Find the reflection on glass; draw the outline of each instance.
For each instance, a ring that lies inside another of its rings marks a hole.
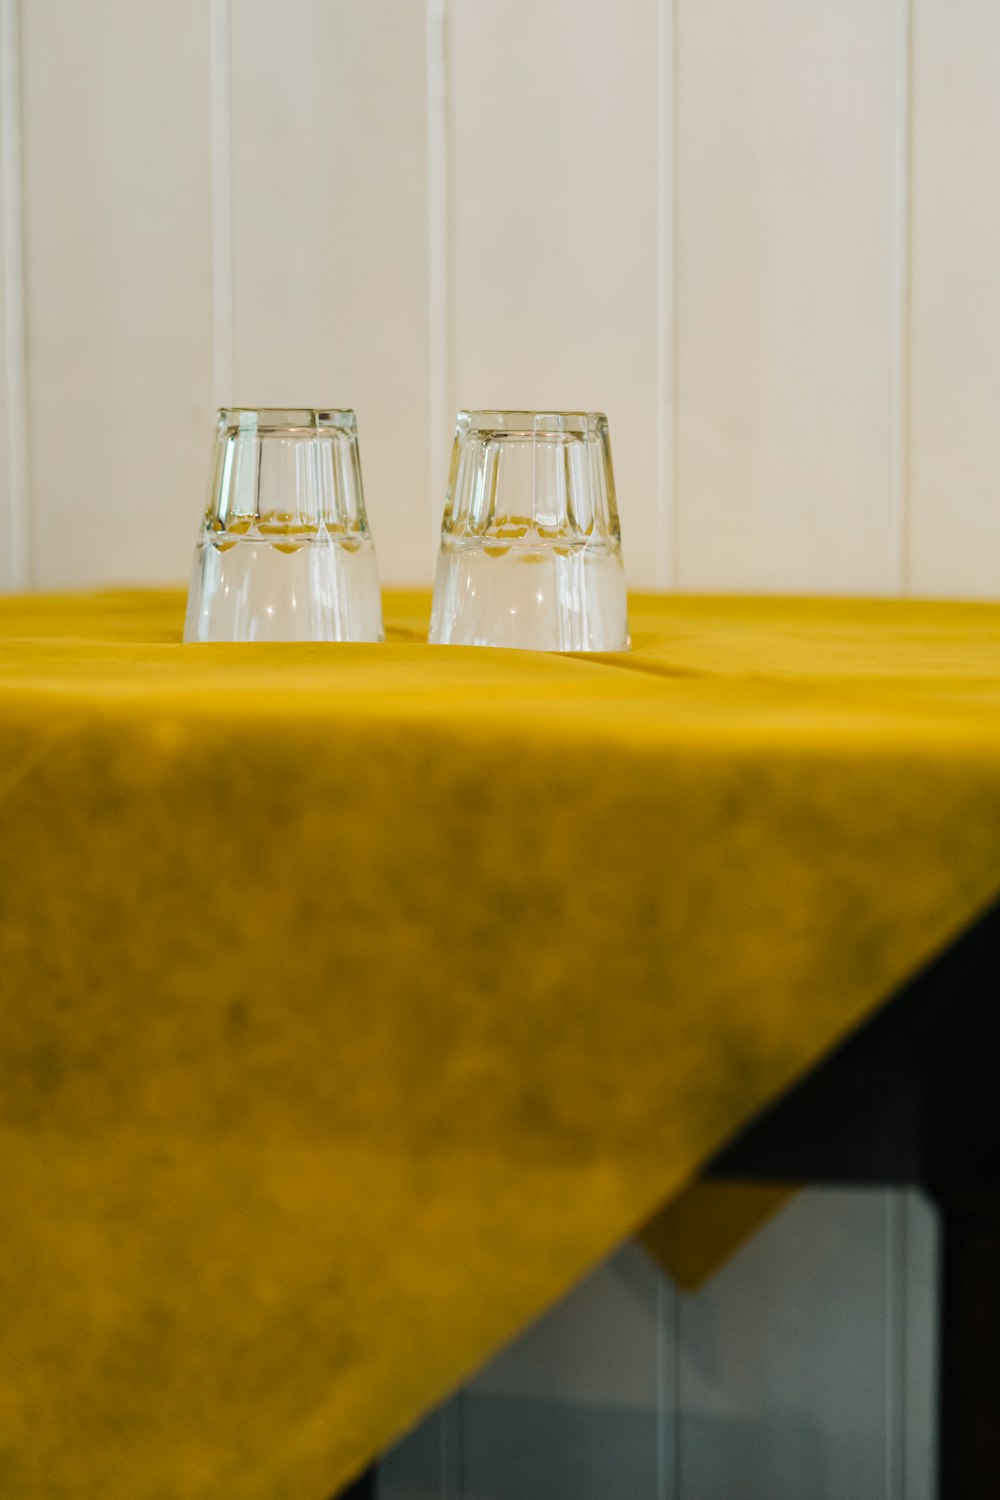
[[[602,414],[464,411],[458,417],[435,585],[430,639],[431,643],[513,647],[554,651],[619,651],[629,647],[626,592],[607,421]]]
[[[365,514],[355,416],[350,410],[223,410],[218,415],[214,454],[204,521],[197,543],[184,634],[185,641],[375,641],[383,639],[381,604],[374,547]]]

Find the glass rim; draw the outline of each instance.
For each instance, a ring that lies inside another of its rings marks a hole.
[[[221,429],[266,432],[310,432],[332,430],[356,433],[357,427],[356,415],[353,409],[329,407],[279,407],[230,407],[217,410],[217,427]]]
[[[595,436],[609,427],[604,412],[579,410],[569,411],[536,411],[517,409],[490,408],[486,409],[463,409],[458,412],[456,420],[458,429],[464,432],[502,434],[514,436],[557,435],[562,434]]]

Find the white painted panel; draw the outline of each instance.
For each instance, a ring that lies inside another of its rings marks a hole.
[[[911,384],[911,494],[910,581],[914,593],[994,597],[1000,594],[1000,280],[996,271],[1000,261],[1000,108],[1000,9],[993,0],[914,0],[913,53]]]
[[[231,9],[232,154],[235,378],[229,401],[243,405],[352,406],[357,410],[366,496],[383,582],[429,582],[434,541],[428,492],[427,363],[426,79],[423,7],[412,0],[336,0],[288,0],[278,8],[269,0],[240,0]]]
[[[568,0],[459,1],[448,13],[448,73],[450,406],[606,410],[610,423],[627,571],[632,584],[650,586],[655,582],[657,455],[656,425],[657,19],[655,0],[621,0],[612,8]],[[451,433],[441,432],[434,440],[447,444]]]
[[[379,1500],[550,1500],[653,1496],[658,1500],[857,1500],[933,1500],[935,1490],[938,1233],[935,1211],[918,1192],[809,1189],[760,1232],[696,1295],[680,1295],[635,1245],[626,1247],[587,1279],[381,1461]]]
[[[19,12],[18,0],[0,0],[0,591],[26,588],[30,581],[27,502],[25,409],[26,381],[23,336],[23,238],[22,223]]]
[[[34,0],[22,7],[29,449],[36,582],[40,587],[186,580],[204,497],[211,430],[211,267],[210,246],[208,8],[201,0],[90,0],[83,6],[56,0]]]
[[[436,1410],[383,1456],[377,1467],[377,1500],[461,1500],[460,1469],[456,1471],[457,1487],[448,1484],[448,1461],[450,1457],[453,1471],[459,1454],[459,1436],[455,1428],[461,1397]]]
[[[10,199],[8,131],[10,127],[11,103],[8,97],[12,72],[18,65],[17,56],[11,56],[13,38],[10,22],[11,11],[5,0],[0,0],[0,592],[14,588],[15,563],[12,552],[13,537],[12,502],[8,453],[10,378],[11,374],[8,353],[8,227],[12,210]]]
[[[662,1274],[638,1246],[626,1246],[500,1355],[462,1393],[462,1457],[463,1495],[485,1500],[613,1500],[668,1500],[661,1483],[663,1472],[671,1469],[660,1450],[663,1370],[673,1370],[673,1349],[664,1354],[666,1296],[672,1312],[675,1296]]]
[[[894,1188],[884,1194],[886,1242],[885,1288],[886,1294],[885,1349],[884,1486],[885,1500],[905,1500],[907,1434],[906,1429],[906,1385],[908,1302],[907,1196],[904,1189]]]
[[[682,1500],[715,1500],[722,1494],[741,1500],[823,1500],[878,1500],[886,1494],[887,1370],[887,1218],[885,1193],[813,1189],[800,1195],[697,1295],[680,1298],[680,1459]]]
[[[666,1278],[640,1246],[629,1244],[593,1273],[502,1352],[468,1385],[468,1394],[543,1401],[553,1399],[586,1406],[629,1406],[643,1409],[655,1405],[661,1286]]]
[[[675,290],[677,576],[681,588],[884,593],[897,587],[898,532],[893,490],[895,406],[894,355],[894,167],[897,70],[896,0],[842,0],[835,4],[780,0],[678,0],[676,37]]]
[[[675,1500],[673,1439],[676,1292],[663,1274],[637,1245],[624,1247],[488,1365],[463,1391],[388,1455],[380,1467],[379,1496],[383,1500],[563,1500]]]
[[[933,1203],[916,1190],[904,1194],[904,1282],[903,1286],[904,1336],[902,1355],[903,1415],[902,1472],[902,1500],[934,1500],[938,1493],[937,1482],[938,1376],[939,1347],[940,1225]]]

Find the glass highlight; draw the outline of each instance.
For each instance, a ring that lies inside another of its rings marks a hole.
[[[184,633],[186,642],[381,641],[384,637],[376,556],[364,506],[356,421],[353,411],[300,409],[223,409],[218,413],[213,460],[203,525],[196,546]]]
[[[607,420],[602,413],[544,413],[505,411],[463,411],[458,414],[435,583],[430,643],[520,648],[560,652],[624,651],[630,647],[625,580]]]

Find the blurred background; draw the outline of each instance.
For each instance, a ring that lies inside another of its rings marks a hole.
[[[0,588],[185,581],[206,485],[213,409],[220,404],[346,404],[358,410],[367,496],[385,582],[429,583],[455,410],[462,405],[601,408],[610,416],[629,578],[638,587],[987,596],[1000,592],[1000,8],[990,0],[293,0],[2,0],[2,159]]]

